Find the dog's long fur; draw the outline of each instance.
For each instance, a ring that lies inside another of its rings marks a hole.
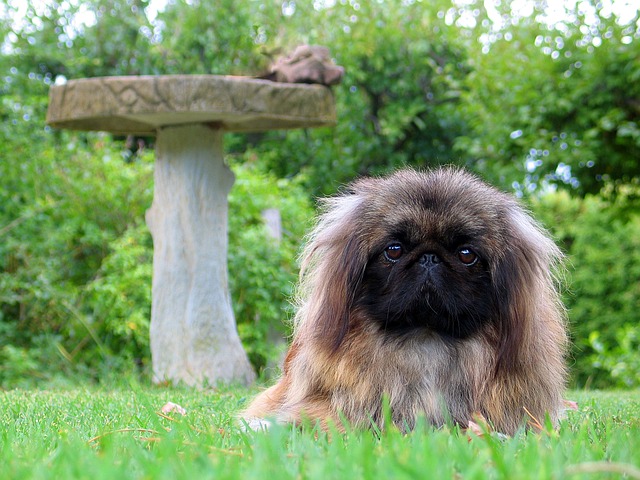
[[[482,415],[500,432],[512,434],[525,424],[528,414],[543,422],[547,413],[555,424],[562,410],[562,396],[566,376],[564,358],[566,341],[564,315],[552,273],[562,254],[534,220],[510,197],[457,169],[442,169],[425,173],[403,170],[383,179],[363,179],[352,184],[344,193],[329,199],[303,253],[299,305],[295,319],[294,338],[285,359],[281,379],[255,399],[241,416],[246,419],[267,418],[286,422],[319,421],[325,426],[329,421],[340,427],[344,418],[355,428],[383,423],[383,396],[388,399],[392,420],[402,429],[412,428],[420,415],[437,426],[451,419],[465,428],[476,412]],[[446,237],[451,231],[474,232],[474,241],[481,246],[490,289],[491,312],[471,334],[457,338],[424,327],[398,333],[387,331],[374,322],[359,301],[368,266],[380,255],[379,242],[397,228],[408,228],[412,233],[428,239]]]

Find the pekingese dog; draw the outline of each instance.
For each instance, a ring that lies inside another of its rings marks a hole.
[[[474,415],[480,414],[498,431],[511,435],[532,419],[543,422],[547,414],[555,425],[562,411],[566,373],[564,359],[566,340],[564,316],[553,272],[562,255],[544,231],[519,205],[516,200],[460,170],[444,168],[428,172],[403,170],[384,178],[369,178],[356,181],[341,194],[325,201],[325,207],[303,253],[299,305],[295,319],[293,340],[284,362],[282,378],[273,386],[260,394],[241,416],[250,424],[261,418],[286,422],[317,421],[326,426],[330,421],[340,429],[346,419],[353,428],[383,423],[383,398],[387,400],[392,422],[405,431],[412,428],[420,416],[436,426],[452,421],[466,428]]]

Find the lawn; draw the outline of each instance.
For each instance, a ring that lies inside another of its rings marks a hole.
[[[379,435],[369,432],[327,435],[311,430],[277,427],[268,432],[243,433],[234,422],[234,413],[247,401],[247,389],[227,389],[199,392],[181,389],[134,386],[129,388],[100,389],[96,387],[57,391],[19,390],[0,392],[0,477],[11,479],[51,478],[60,479],[174,479],[227,478],[276,480],[291,478],[333,479],[470,478],[548,479],[640,478],[640,392],[571,392],[568,397],[579,402],[579,411],[570,413],[557,432],[521,435],[503,440],[491,435],[471,438],[454,428],[434,429],[423,426],[407,435],[392,430]],[[160,409],[170,400],[188,410],[185,416],[175,412],[163,414]]]

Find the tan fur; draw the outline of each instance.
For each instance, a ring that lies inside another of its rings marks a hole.
[[[356,428],[369,427],[372,421],[381,426],[383,419],[383,398],[387,397],[393,422],[403,429],[411,429],[420,415],[437,426],[450,419],[465,427],[475,412],[481,413],[499,431],[512,435],[531,415],[542,423],[547,413],[555,424],[562,412],[562,395],[566,375],[563,357],[566,343],[563,313],[555,286],[552,269],[560,254],[541,228],[509,197],[483,184],[473,177],[457,170],[446,169],[424,174],[406,170],[386,179],[361,181],[353,186],[355,193],[328,200],[327,210],[312,233],[304,256],[301,277],[301,301],[298,309],[293,342],[284,363],[283,374],[278,383],[260,394],[241,415],[245,418],[271,418],[283,422],[319,421],[325,426],[330,422],[341,428],[343,418]],[[370,259],[372,243],[385,232],[386,217],[408,219],[420,226],[420,234],[437,235],[447,220],[435,210],[416,210],[412,206],[425,181],[440,193],[439,201],[453,199],[445,216],[460,217],[471,227],[488,224],[496,233],[484,240],[492,253],[490,267],[496,279],[506,275],[505,298],[512,298],[511,304],[504,306],[511,316],[506,327],[489,326],[478,334],[453,341],[426,329],[409,336],[388,336],[369,321],[365,312],[352,308],[352,295]],[[513,273],[507,266],[514,261]]]

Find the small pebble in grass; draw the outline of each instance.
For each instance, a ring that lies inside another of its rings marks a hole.
[[[172,402],[168,402],[161,408],[161,412],[164,414],[172,413],[173,412],[177,413],[181,415],[186,415],[186,410],[181,406]]]

